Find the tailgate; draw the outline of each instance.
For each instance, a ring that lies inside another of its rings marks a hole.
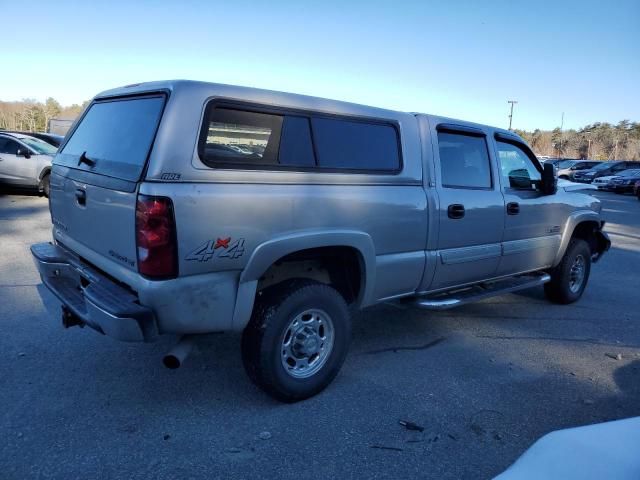
[[[50,201],[52,220],[55,227],[54,232],[55,239],[69,246],[68,238],[80,243],[101,255],[112,259],[132,270],[136,270],[135,213],[137,191],[117,191],[110,185],[97,186],[79,180],[72,170],[54,166],[51,178],[51,188]]]
[[[135,214],[137,195],[137,187],[148,161],[165,103],[166,93],[153,93],[144,95],[99,99],[92,102],[68,137],[54,161],[51,179],[50,205],[56,240],[68,244],[76,242],[103,256],[111,259],[132,270],[136,270]]]

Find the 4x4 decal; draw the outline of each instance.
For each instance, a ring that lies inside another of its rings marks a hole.
[[[244,239],[242,238],[232,241],[231,237],[225,238],[216,238],[216,240],[209,240],[195,249],[185,257],[185,260],[190,261],[196,261],[205,262],[215,257],[224,258],[236,259],[240,257],[244,254]]]

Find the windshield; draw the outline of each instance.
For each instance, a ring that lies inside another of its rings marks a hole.
[[[134,98],[99,101],[92,104],[78,126],[73,132],[54,162],[60,164],[130,181],[137,181],[140,177],[152,145],[165,101],[164,94]],[[80,158],[88,160],[84,162]]]
[[[37,138],[31,137],[23,137],[19,140],[33,150],[38,154],[51,155],[55,155],[58,149],[51,145]]]
[[[633,169],[631,170],[627,170],[620,173],[619,176],[627,177],[638,176],[636,175],[640,174],[640,169]]]
[[[574,160],[563,160],[558,163],[558,168],[563,169],[568,168],[572,166],[576,163],[578,163]]]

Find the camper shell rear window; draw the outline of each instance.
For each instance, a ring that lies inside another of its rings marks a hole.
[[[130,97],[112,98],[94,101],[88,108],[77,125],[72,131],[55,160],[56,164],[129,181],[138,181],[145,167],[160,121],[166,100],[166,94],[158,94]]]

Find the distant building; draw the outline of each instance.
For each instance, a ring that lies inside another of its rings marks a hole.
[[[55,134],[64,136],[71,127],[74,121],[74,119],[54,118],[49,120],[47,127],[47,132]]]

